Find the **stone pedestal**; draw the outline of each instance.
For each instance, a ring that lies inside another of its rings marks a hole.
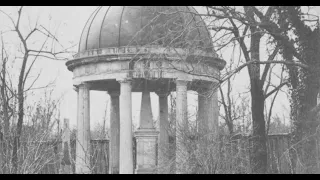
[[[156,161],[157,155],[156,157],[157,151],[156,153],[157,149],[156,147],[158,138],[158,133],[155,128],[151,129],[138,129],[135,133],[137,149],[137,161],[135,173],[138,174],[153,174],[157,172],[156,169]]]
[[[137,161],[135,173],[138,174],[145,174],[156,173],[157,150],[157,147],[158,133],[154,127],[153,122],[151,107],[150,93],[146,87],[142,93],[141,107],[140,114],[140,122],[138,130],[135,132],[136,142],[136,146],[137,154],[136,152]]]
[[[76,152],[76,173],[79,174],[85,173],[86,174],[90,173],[90,93],[89,84],[85,83],[79,85],[78,95],[77,126]]]

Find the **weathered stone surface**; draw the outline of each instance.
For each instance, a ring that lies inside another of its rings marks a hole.
[[[156,154],[157,148],[156,147],[158,137],[158,133],[155,128],[151,129],[143,128],[139,128],[135,133],[136,140],[137,146],[137,161],[135,173],[138,174],[152,174],[157,172],[156,169],[156,163],[157,159]]]
[[[175,159],[176,165],[176,173],[178,174],[185,173],[184,171],[186,168],[188,155],[184,145],[183,146],[184,142],[185,134],[188,130],[187,115],[187,85],[188,81],[182,80],[177,80],[176,83],[176,91],[177,95],[176,100],[176,155]]]
[[[132,108],[131,87],[131,80],[129,79],[121,79],[119,80],[120,84],[120,164],[119,173],[122,174],[133,174],[133,157],[132,136]]]
[[[211,94],[208,98],[208,109],[210,109],[206,112],[208,112],[208,123],[209,131],[212,136],[211,138],[217,138],[219,133],[219,119],[218,121],[219,115],[218,97],[218,91],[215,91],[211,93]]]
[[[141,105],[140,114],[140,122],[138,130],[135,133],[136,140],[137,146],[137,163],[135,173],[142,174],[156,173],[156,163],[157,157],[156,157],[158,133],[155,128],[154,126],[152,114],[151,105],[150,93],[148,90],[147,85],[145,80],[144,85],[145,87],[142,93]]]
[[[168,130],[169,132],[168,112],[168,93],[164,91],[160,92],[156,92],[159,98],[159,130],[160,132],[158,142],[158,173],[169,173],[167,166],[168,166],[169,156],[169,137]]]
[[[152,129],[154,128],[153,121],[152,113],[151,108],[151,104],[150,93],[149,91],[145,89],[142,93],[141,103],[140,114],[140,121],[139,128],[145,129]]]
[[[78,104],[77,125],[77,129],[76,150],[76,173],[80,174],[85,173],[90,173],[90,94],[89,85],[85,83],[84,83],[79,86],[78,99]]]
[[[109,173],[112,174],[118,174],[119,172],[119,161],[120,141],[120,127],[119,98],[120,92],[113,91],[115,92],[109,92],[110,97],[111,101],[110,120],[110,132],[111,130],[110,136],[109,153],[110,151],[109,166]]]
[[[100,56],[98,57],[93,56],[76,60],[72,60],[67,62],[68,67],[71,68],[74,74],[74,84],[80,84],[80,82],[109,79],[115,79],[118,77],[124,77],[154,79],[164,78],[165,79],[173,79],[187,77],[190,79],[197,80],[216,82],[219,76],[219,69],[225,65],[222,60],[215,61],[215,56],[206,53],[200,54],[203,56],[189,55],[184,58],[182,49],[175,49],[182,51],[182,54],[178,54],[175,51],[171,52],[166,50],[165,55],[160,51],[155,48],[145,50],[147,50],[158,54],[152,57],[148,53],[143,57],[138,58],[135,56],[139,56],[142,54],[126,54],[127,59],[115,58],[111,58],[106,57],[102,60]],[[212,64],[212,62],[216,62],[216,64]]]

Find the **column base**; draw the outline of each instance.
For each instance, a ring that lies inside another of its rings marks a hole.
[[[137,153],[136,162],[137,160],[136,167],[137,167],[135,171],[136,174],[153,174],[157,172],[156,170],[157,154],[157,146],[158,134],[160,133],[153,128],[147,129],[148,128],[141,129],[143,128],[138,128],[138,129],[135,133],[136,141],[137,141],[136,145],[137,147],[136,149]]]
[[[110,172],[108,173],[113,174],[119,174],[119,168],[111,168]]]
[[[155,168],[154,169],[148,168],[139,168],[139,167],[135,170],[135,174],[156,174],[157,172]]]
[[[76,174],[91,174],[91,170],[89,168],[85,167],[81,168],[80,167],[77,171],[76,169]]]

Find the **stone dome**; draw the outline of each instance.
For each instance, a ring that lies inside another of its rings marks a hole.
[[[67,68],[74,73],[73,80],[75,87],[84,82],[88,82],[92,84],[91,89],[100,90],[104,90],[107,88],[115,90],[119,89],[119,82],[116,80],[128,78],[134,79],[133,91],[140,92],[142,87],[140,83],[144,79],[150,80],[149,84],[150,90],[155,91],[161,86],[158,82],[162,81],[169,86],[173,79],[182,79],[193,82],[189,87],[195,89],[199,87],[199,83],[216,83],[220,75],[220,71],[226,64],[224,60],[220,59],[214,50],[210,34],[203,20],[193,7],[183,6],[112,6],[108,7],[98,7],[91,15],[87,21],[81,35],[78,52],[73,58],[66,62]],[[171,83],[170,87],[175,88]]]
[[[91,50],[117,47],[132,46],[155,46],[182,48],[190,48],[203,50],[207,52],[215,53],[212,44],[210,35],[203,21],[194,8],[190,6],[108,6],[110,7],[105,6],[99,7],[92,13],[85,26],[82,32],[78,49],[79,53]]]

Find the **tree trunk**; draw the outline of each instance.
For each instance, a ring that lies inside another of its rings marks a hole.
[[[250,161],[252,173],[263,174],[267,172],[267,155],[266,138],[266,134],[264,114],[264,101],[265,101],[263,88],[262,83],[260,79],[260,64],[253,64],[248,67],[250,79],[251,104],[252,116],[252,129],[253,127],[252,136],[252,152]],[[259,33],[259,29],[254,26],[250,26],[251,36],[250,51],[251,57],[250,61],[260,61],[260,40],[262,35]],[[244,7],[250,21],[254,22],[254,16],[251,8]]]
[[[22,127],[23,121],[24,110],[23,108],[24,102],[23,91],[19,91],[21,90],[19,88],[18,95],[18,106],[19,110],[18,113],[18,120],[16,133],[14,137],[13,151],[12,156],[13,173],[16,174],[17,174],[18,170],[18,150],[20,147],[20,139],[22,131]]]
[[[257,83],[255,83],[251,85],[251,93],[252,99],[251,103],[252,115],[252,123],[253,128],[252,137],[252,148],[251,161],[250,159],[251,165],[252,173],[257,173],[262,174],[267,172],[267,155],[266,136],[265,129],[264,108],[264,100],[263,91],[257,87]]]
[[[252,122],[252,146],[251,161],[250,159],[252,173],[263,174],[267,172],[267,154],[266,137],[266,133],[264,111],[264,105],[265,101],[264,94],[262,87],[260,83],[260,65],[251,65],[250,79],[251,95],[251,100]],[[251,42],[251,56],[252,60],[259,60],[259,37],[254,37],[257,35],[252,35]]]
[[[292,169],[292,173],[318,173],[319,169],[317,167],[317,158],[316,146],[317,136],[316,131],[319,124],[317,120],[316,114],[311,113],[311,111],[317,104],[317,97],[319,90],[319,83],[318,76],[309,74],[306,79],[305,83],[306,85],[304,90],[303,88],[301,92],[298,88],[292,92],[292,109],[291,114],[292,122],[292,136],[291,143],[294,149],[290,149],[291,159],[293,163]],[[302,163],[304,167],[297,166],[297,162],[298,158]]]
[[[4,125],[3,132],[3,136],[1,144],[1,149],[3,154],[1,154],[1,167],[3,167],[3,173],[7,173],[7,165],[7,155],[9,154],[8,150],[9,144],[9,124],[8,105],[9,105],[8,102],[6,95],[6,73],[6,57],[3,62],[2,75],[1,98],[2,100],[3,117]]]
[[[23,62],[19,77],[18,90],[18,119],[16,133],[14,137],[14,141],[13,148],[12,157],[13,173],[15,173],[15,175],[18,171],[18,150],[20,147],[20,139],[22,131],[23,120],[24,116],[24,76],[26,65],[28,59],[28,55],[29,54],[25,54],[23,61]],[[27,49],[26,52],[27,53]]]
[[[320,75],[319,71],[320,63],[319,59],[320,55],[319,49],[320,47],[320,30],[319,26],[313,30],[300,24],[303,24],[302,20],[296,17],[297,16],[295,12],[298,11],[293,7],[288,7],[289,12],[293,12],[290,14],[294,25],[297,30],[297,34],[299,38],[300,53],[310,68],[309,70],[304,69],[298,70],[299,74],[294,76],[290,73],[290,80],[297,83],[292,85],[293,90],[291,96],[292,101],[291,106],[291,118],[293,123],[292,132],[292,137],[291,142],[295,149],[291,149],[291,159],[293,162],[292,173],[319,173],[319,170],[317,166],[317,133],[317,128],[319,124],[317,120],[317,113],[312,113],[312,109],[316,107],[317,103],[317,97],[320,87],[320,83],[319,79]],[[298,166],[296,167],[298,158],[302,163],[303,167]]]

